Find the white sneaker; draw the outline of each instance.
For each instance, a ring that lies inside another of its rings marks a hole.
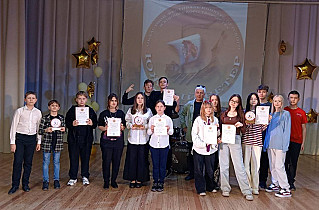
[[[250,201],[254,201],[252,200],[254,199],[252,194],[249,194],[245,196],[246,200]]]
[[[206,194],[207,193],[203,192],[198,195],[202,196],[206,196]]]
[[[252,193],[255,195],[259,195],[259,191],[257,190],[252,190]]]
[[[212,190],[213,193],[217,193],[217,190],[215,189]]]
[[[84,177],[82,179],[83,185],[89,185],[90,184],[88,178]]]
[[[70,179],[67,184],[68,186],[72,186],[76,184],[77,180],[78,179]]]
[[[227,197],[231,196],[229,195],[231,194],[227,191],[223,191],[222,194],[222,196]]]

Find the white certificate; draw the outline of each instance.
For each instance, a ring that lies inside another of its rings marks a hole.
[[[168,135],[167,130],[166,124],[166,120],[161,118],[155,118],[154,121],[154,134],[157,135]]]
[[[76,107],[76,120],[77,120],[79,124],[77,125],[87,125],[87,122],[89,118],[89,107]]]
[[[221,136],[222,143],[235,144],[236,131],[236,127],[233,125],[226,124],[222,124],[222,138]]]
[[[107,132],[107,136],[119,136],[117,137],[121,136],[121,118],[107,118],[107,127],[108,125]]]
[[[173,99],[174,93],[174,89],[164,89],[163,97],[163,101],[164,101],[166,106],[173,106],[174,98]]]
[[[217,126],[215,125],[204,125],[204,139],[206,144],[217,144]]]
[[[269,113],[270,107],[268,106],[257,106],[256,109],[256,117],[255,124],[257,124],[268,125],[269,121]]]

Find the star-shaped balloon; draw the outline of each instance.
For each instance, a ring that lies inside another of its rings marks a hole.
[[[308,123],[317,123],[317,119],[318,113],[317,113],[312,109],[306,114],[307,116]]]
[[[94,49],[93,48],[91,55],[91,63],[92,65],[96,65],[98,61],[98,54],[96,50]]]
[[[296,77],[298,80],[307,79],[312,79],[313,72],[314,72],[317,67],[317,66],[312,63],[306,58],[302,64],[296,65],[295,66],[297,73]]]
[[[273,95],[272,91],[267,98],[267,99],[271,104],[273,101],[274,93]]]
[[[90,82],[88,86],[87,87],[87,92],[89,97],[92,98],[93,94],[94,96],[95,86],[95,82]]]
[[[90,56],[86,50],[84,49],[86,48],[82,48],[82,49],[79,53],[73,54],[72,54],[76,59],[77,63],[76,61],[76,68],[85,68],[89,69],[90,67]]]
[[[92,50],[98,51],[100,43],[99,41],[95,40],[95,39],[93,36],[92,38],[89,42],[88,40],[88,47],[89,51],[94,51]]]

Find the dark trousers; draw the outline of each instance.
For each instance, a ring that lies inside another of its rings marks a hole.
[[[214,178],[212,182],[211,183],[208,174],[207,170],[205,176],[206,184],[206,189],[207,191],[211,191],[217,188],[220,176],[219,159],[219,151],[217,151],[212,155],[215,155],[214,160],[214,164],[213,168]]]
[[[203,155],[199,154],[194,150],[193,149],[194,168],[195,186],[197,193],[201,193],[206,191],[206,186],[207,184],[214,187],[213,188],[214,190],[215,186],[213,186],[214,172],[215,155],[214,153],[210,155]],[[206,173],[209,178],[206,181],[205,176],[205,175]]]
[[[148,153],[145,153],[149,151],[146,149],[147,145],[140,145],[130,144],[128,141],[126,156],[123,177],[126,180],[133,181],[137,180],[138,182],[142,182],[149,181],[149,172],[148,168],[147,159]]]
[[[154,148],[150,147],[151,154],[153,166],[153,177],[154,183],[164,183],[164,181],[166,173],[166,165],[169,148],[168,146],[165,148]]]
[[[12,186],[15,187],[19,187],[22,169],[22,163],[23,165],[23,170],[22,185],[25,186],[29,184],[29,178],[31,173],[33,156],[36,145],[36,135],[30,135],[20,134],[16,133],[16,150],[14,154],[13,170],[12,179]]]
[[[191,154],[193,143],[194,142],[188,142],[189,150],[189,152],[187,158],[187,164],[189,172],[189,176],[190,176],[194,177],[194,162],[193,155]]]
[[[112,165],[112,171],[111,182],[116,182],[120,166],[121,158],[123,150],[123,147],[107,147],[107,145],[105,144],[100,144],[101,149],[102,153],[102,164],[103,176],[104,182],[105,182],[109,183],[110,179],[110,175],[111,163]]]
[[[79,156],[81,160],[81,176],[84,177],[89,178],[89,164],[92,146],[92,143],[88,142],[86,143],[80,144],[77,142],[68,142],[69,157],[70,161],[70,166],[69,175],[70,179],[77,179],[78,170],[79,166]]]
[[[290,142],[288,152],[287,150],[285,164],[285,168],[287,175],[288,181],[290,185],[294,184],[296,175],[297,165],[298,160],[301,148],[301,144],[293,142]]]
[[[263,151],[261,152],[260,167],[259,178],[259,182],[262,183],[266,184],[268,176],[269,162],[268,156],[267,152],[263,152]]]

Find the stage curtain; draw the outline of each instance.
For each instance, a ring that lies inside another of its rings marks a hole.
[[[306,57],[319,66],[319,5],[270,5],[267,29],[265,60],[262,83],[269,85],[271,91],[275,94],[282,94],[286,100],[284,105],[288,105],[287,95],[292,90],[297,90],[301,95],[299,106],[307,112],[312,108],[319,112],[319,96],[318,85],[319,87],[318,68],[313,76],[313,80],[297,80],[294,66],[303,62]],[[307,136],[304,154],[319,155],[319,123],[313,124],[307,124]],[[287,52],[283,55],[279,55],[278,48],[281,40],[287,41]]]
[[[0,83],[0,152],[10,152],[9,133],[12,117],[15,109],[23,105],[24,97],[25,69],[25,7],[24,0],[1,0],[0,5],[0,50],[0,72],[1,70]]]
[[[78,90],[78,85],[81,81],[87,83],[96,82],[95,95],[90,99],[97,102],[100,106],[99,113],[106,108],[107,98],[108,94],[112,92],[119,94],[120,86],[120,72],[121,54],[122,36],[123,6],[124,4],[122,0],[26,0],[26,90],[34,90],[39,94],[37,106],[46,114],[48,109],[47,106],[48,101],[52,99],[57,99],[61,104],[60,113],[65,114],[74,101],[75,94]],[[76,68],[76,60],[71,54],[80,52],[82,47],[88,48],[88,42],[92,37],[101,42],[98,53],[99,57],[98,66],[102,67],[103,73],[99,79],[93,73],[94,65],[89,69]]]

